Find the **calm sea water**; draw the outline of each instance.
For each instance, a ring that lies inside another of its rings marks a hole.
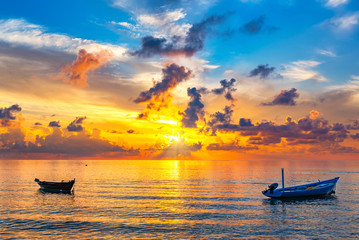
[[[29,160],[0,160],[0,239],[168,239],[356,239],[359,234],[359,161],[174,161],[131,161]],[[335,196],[316,199],[285,201],[267,199],[260,193],[269,183],[281,181],[280,168],[285,167],[286,186],[339,177]],[[74,194],[41,193],[34,180],[35,176],[41,180],[67,180],[76,178]]]

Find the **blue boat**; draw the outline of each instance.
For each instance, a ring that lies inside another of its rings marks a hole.
[[[307,184],[295,186],[284,188],[284,173],[282,168],[282,188],[277,188],[279,183],[274,183],[268,186],[268,189],[261,192],[267,197],[279,199],[284,198],[303,198],[322,196],[330,195],[335,193],[334,189],[339,178],[339,177],[323,181],[319,181],[314,183]]]

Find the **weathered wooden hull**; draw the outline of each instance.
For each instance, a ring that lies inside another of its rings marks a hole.
[[[40,189],[49,191],[58,192],[64,191],[65,192],[70,192],[74,186],[75,180],[73,180],[66,182],[54,182],[40,181],[37,179],[34,180],[39,184],[40,188]]]

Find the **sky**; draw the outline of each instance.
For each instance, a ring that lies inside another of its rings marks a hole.
[[[45,1],[10,0],[0,2],[0,159],[191,159],[195,160],[286,159],[359,159],[359,2],[354,0],[200,0],[196,1],[182,0],[141,0]]]

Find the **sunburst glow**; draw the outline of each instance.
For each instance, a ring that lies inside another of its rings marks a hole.
[[[179,133],[177,132],[172,135],[164,135],[163,137],[168,140],[166,141],[170,144],[177,142],[179,142],[179,141],[181,138]]]

